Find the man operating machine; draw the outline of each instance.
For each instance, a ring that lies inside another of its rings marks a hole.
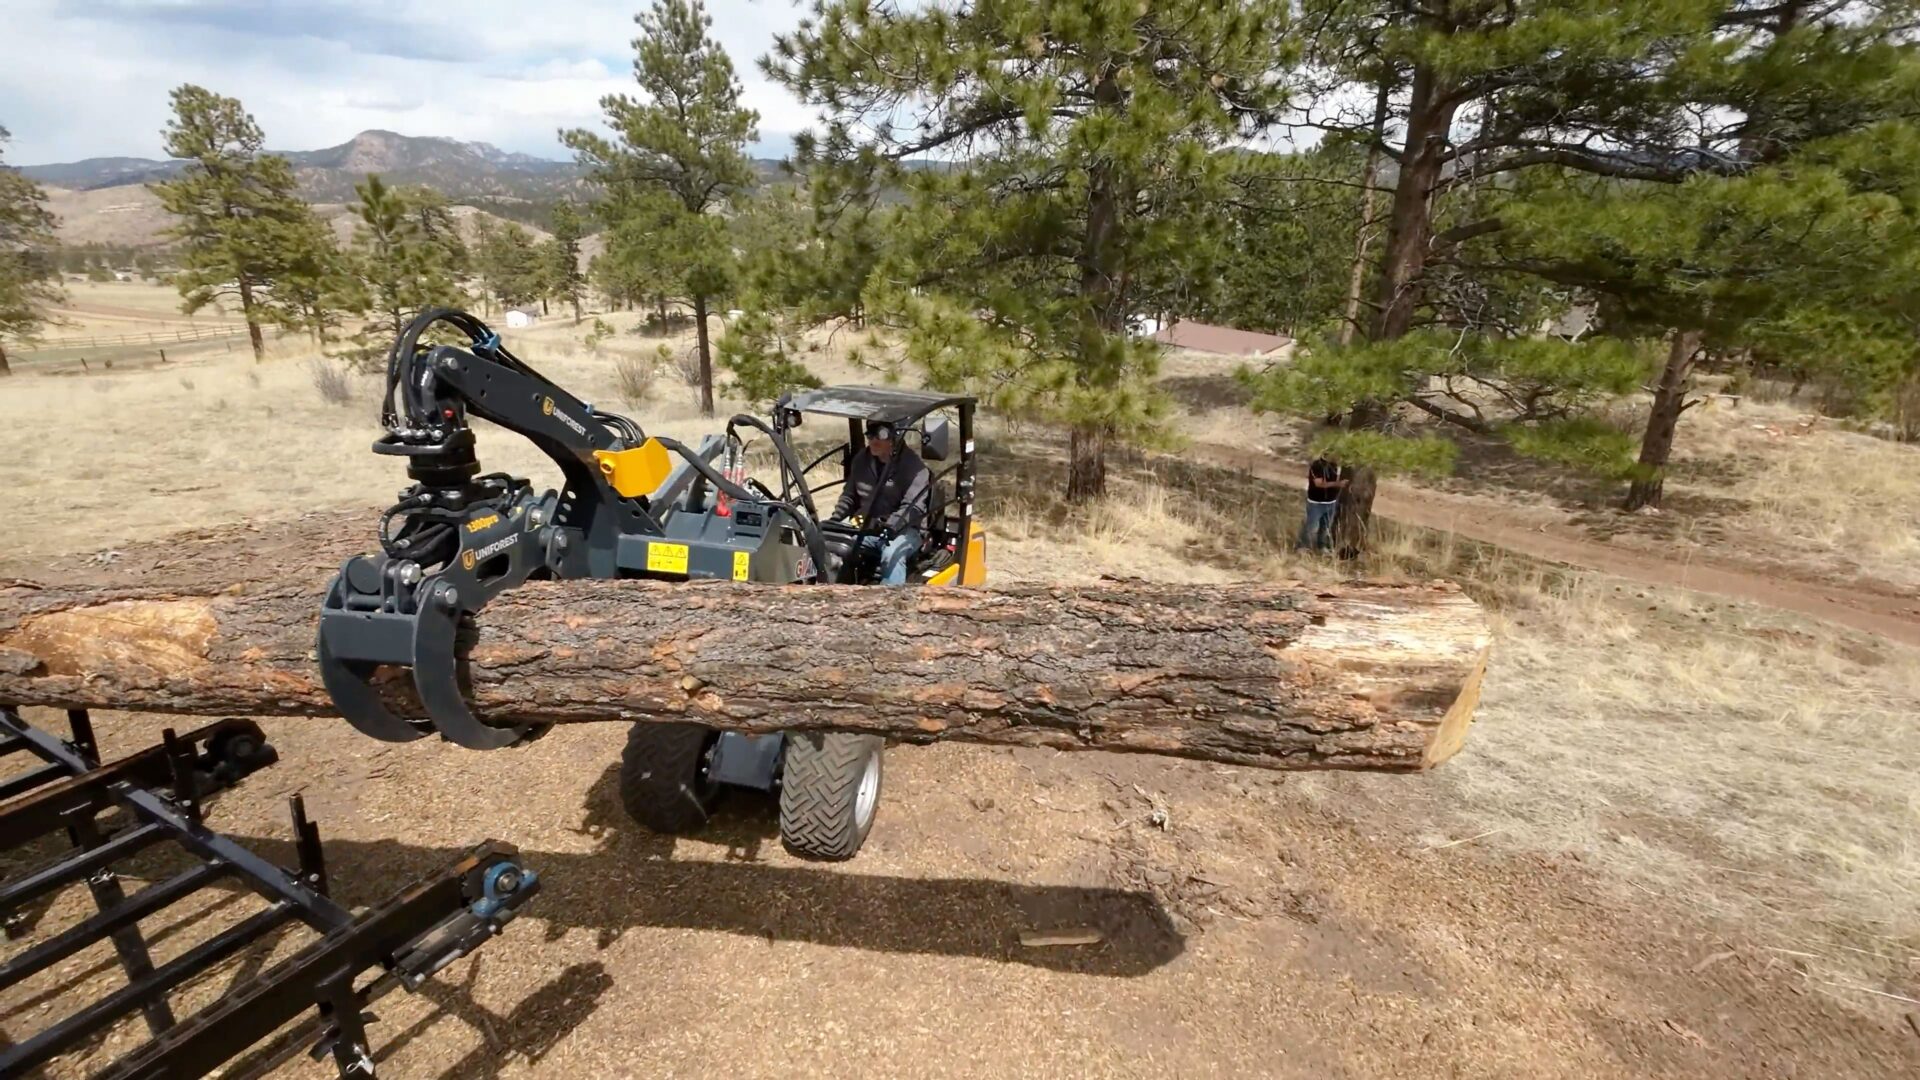
[[[908,560],[925,546],[922,528],[930,509],[931,471],[916,452],[900,443],[893,423],[877,420],[866,424],[866,446],[851,462],[843,491],[829,519],[867,526],[878,523],[878,532],[865,533],[860,540],[864,553],[878,552],[878,580],[882,585],[897,586],[906,584]]]

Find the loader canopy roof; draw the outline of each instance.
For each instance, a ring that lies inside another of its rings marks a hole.
[[[800,412],[898,424],[917,419],[936,409],[973,403],[971,396],[944,395],[940,393],[865,386],[836,386],[794,394],[788,404]]]

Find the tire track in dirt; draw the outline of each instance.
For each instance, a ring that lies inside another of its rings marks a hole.
[[[1403,524],[1452,533],[1549,562],[1573,566],[1648,585],[1676,587],[1790,611],[1920,648],[1920,599],[1884,595],[1867,590],[1766,574],[1713,559],[1674,559],[1592,540],[1571,526],[1523,523],[1484,503],[1398,484],[1382,483],[1375,499],[1375,513]],[[1208,442],[1193,449],[1213,460],[1270,481],[1304,483],[1303,472],[1264,454]]]

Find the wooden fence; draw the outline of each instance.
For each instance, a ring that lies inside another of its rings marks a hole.
[[[36,339],[30,347],[17,350],[21,355],[62,349],[115,347],[135,345],[164,345],[243,336],[247,335],[247,326],[196,327],[112,336],[95,336]]]

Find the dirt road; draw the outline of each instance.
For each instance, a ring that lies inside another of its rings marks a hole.
[[[1494,501],[1383,482],[1376,497],[1375,512],[1400,523],[1448,532],[1546,561],[1587,569],[1647,585],[1672,586],[1787,610],[1920,647],[1920,599],[1881,592],[1860,585],[1809,581],[1715,559],[1671,559],[1655,553],[1595,540],[1575,525],[1545,517],[1526,517]],[[1218,444],[1202,444],[1195,450],[1229,467],[1278,483],[1305,482],[1298,468],[1269,454]]]

